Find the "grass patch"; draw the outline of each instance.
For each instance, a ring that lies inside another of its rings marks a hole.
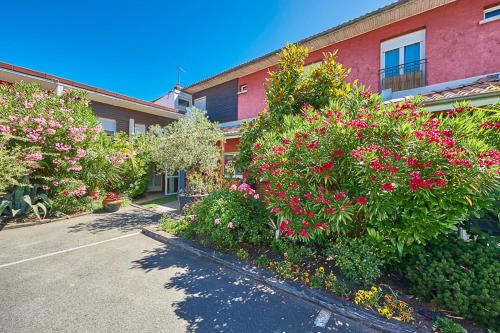
[[[163,197],[157,198],[143,203],[140,205],[146,208],[155,208],[162,205],[172,202],[176,201],[177,199],[177,195],[168,195]]]

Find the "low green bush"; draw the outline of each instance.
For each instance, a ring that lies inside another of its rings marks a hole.
[[[332,248],[326,251],[326,255],[334,256],[336,265],[347,280],[366,286],[373,284],[381,275],[381,267],[383,266],[384,262],[375,255],[372,249],[364,239],[353,239],[351,240],[341,240]]]
[[[226,189],[215,191],[210,194],[203,200],[194,204],[191,211],[194,215],[195,219],[189,226],[195,233],[219,248],[230,249],[234,249],[243,244],[261,244],[269,241],[272,236],[272,232],[268,224],[268,214],[261,201],[256,198],[249,187],[240,187],[242,189]]]
[[[467,331],[459,324],[448,318],[444,317],[439,317],[433,322],[432,329],[441,333],[467,333]]]
[[[496,240],[492,238],[466,242],[460,239],[446,238],[419,250],[409,261],[406,270],[406,274],[412,285],[412,291],[437,305],[441,308],[447,309],[468,319],[487,325],[497,331],[500,327],[500,248]]]

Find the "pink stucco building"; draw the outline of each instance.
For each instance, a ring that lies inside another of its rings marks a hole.
[[[498,101],[499,94],[490,90],[491,84],[500,83],[500,0],[401,0],[392,4],[298,42],[308,48],[310,53],[305,65],[313,64],[322,61],[324,52],[337,50],[337,61],[351,69],[350,81],[356,79],[376,92],[380,92],[385,101],[422,94],[430,111],[446,110],[454,101],[466,98],[478,106]],[[277,50],[184,88],[183,92],[192,96],[193,105],[207,110],[210,119],[221,122],[221,126],[228,135],[227,153],[229,159],[237,150],[239,127],[242,121],[252,119],[265,108],[265,84],[268,73],[274,69],[277,62]]]

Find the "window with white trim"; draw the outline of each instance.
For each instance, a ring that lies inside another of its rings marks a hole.
[[[483,20],[479,23],[485,23],[496,20],[500,19],[500,5],[497,5],[492,7],[484,9]]]
[[[107,135],[112,136],[116,133],[116,120],[107,118],[98,117],[97,119],[100,123],[103,130]]]
[[[224,177],[229,178],[243,178],[242,174],[240,169],[235,166],[235,161],[238,154],[237,152],[231,153],[224,153]]]
[[[394,91],[409,89],[419,87],[425,85],[425,37],[426,31],[424,29],[388,40],[381,43],[381,62],[380,66],[381,86],[382,90],[391,88]]]
[[[249,90],[247,90],[247,86],[248,85],[244,84],[240,86],[239,93],[242,94],[240,93],[245,93]]]
[[[146,126],[145,124],[141,124],[135,123],[134,126],[134,134],[136,135],[140,134],[144,134],[146,131]]]

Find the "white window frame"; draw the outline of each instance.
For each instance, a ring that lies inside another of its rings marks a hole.
[[[171,195],[178,194],[180,189],[180,176],[179,178],[180,172],[177,172],[177,173],[173,175],[169,175],[168,173],[165,173],[164,179],[165,183],[165,195]],[[175,192],[168,192],[168,183],[169,179],[177,179],[177,191]]]
[[[146,125],[145,124],[135,123],[134,126],[134,135],[142,134],[146,133],[147,129]],[[138,132],[138,128],[142,128],[144,130],[140,132]]]
[[[235,158],[238,154],[238,152],[224,152],[224,164],[223,168],[224,172],[224,176],[226,176],[225,171],[225,157],[228,156],[232,156],[234,162],[234,156]],[[240,179],[244,178],[242,174],[237,174],[235,170],[235,173],[232,175],[228,175],[228,177],[226,178]],[[232,177],[229,177],[230,176]]]
[[[207,109],[206,96],[202,96],[204,97],[196,98],[194,101],[193,106],[199,109],[202,109],[197,106],[197,101],[199,101],[204,100],[205,108],[201,110],[205,110]]]
[[[113,136],[116,132],[116,120],[114,119],[101,117],[97,117],[97,119],[100,123],[103,130],[106,131],[114,133],[112,134]],[[105,125],[110,125],[110,127],[109,128],[105,128],[108,127]]]
[[[404,69],[402,65],[404,64],[404,47],[413,44],[420,43],[420,60],[425,59],[426,30],[423,29],[418,31],[394,38],[381,42],[380,63],[380,69],[385,69],[385,52],[390,51],[395,49],[399,49],[399,64],[401,67],[400,71],[400,75],[403,74]]]
[[[484,8],[483,15],[483,20],[482,20],[478,23],[483,24],[493,21],[498,20],[500,19],[500,15],[495,16],[487,19],[488,18],[485,18],[487,13],[500,9],[500,5],[496,5],[496,6],[485,9]]]
[[[239,89],[238,95],[239,94],[247,93],[248,90],[247,85],[248,84],[242,84]]]

